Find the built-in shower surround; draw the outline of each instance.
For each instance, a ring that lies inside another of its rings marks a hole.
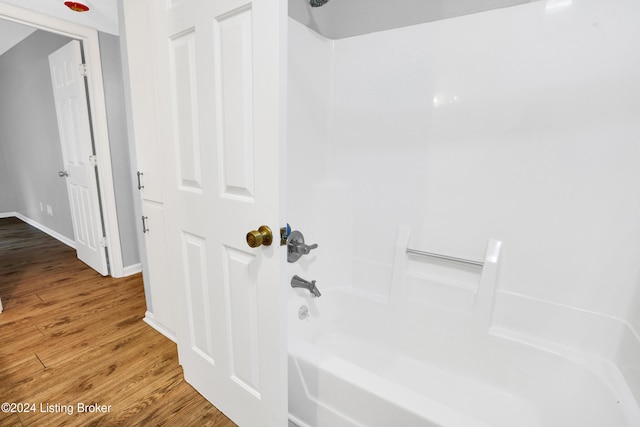
[[[640,402],[640,268],[640,161],[640,5],[635,1],[547,0],[478,14],[333,41],[319,36],[296,22],[290,21],[289,50],[289,221],[319,248],[292,270],[316,282],[320,290],[346,286],[383,302],[390,297],[397,232],[403,226],[411,228],[409,247],[469,259],[483,260],[489,238],[503,242],[490,325],[506,336],[559,349],[569,348],[617,363],[636,398]]]

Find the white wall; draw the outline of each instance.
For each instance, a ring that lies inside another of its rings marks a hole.
[[[324,190],[330,186],[331,180],[327,178],[328,159],[330,158],[329,135],[331,105],[332,63],[333,43],[298,23],[290,19],[289,24],[288,105],[288,140],[287,151],[288,199],[287,216],[292,229],[303,231],[307,244],[312,244],[322,238],[321,249],[322,257],[315,256],[316,252],[302,258],[292,266],[294,274],[309,276],[309,280],[320,280],[335,270],[332,266],[340,263],[346,269],[351,260],[343,258],[345,248],[342,241],[334,239],[337,229],[331,226],[340,226],[336,221],[341,215],[340,211],[331,206],[323,204],[320,199]]]
[[[453,17],[467,15],[493,9],[507,7],[537,0],[404,0],[382,1],[360,0],[338,1],[330,1],[321,7],[311,7],[309,0],[288,0],[289,16],[307,26],[325,37],[332,39],[339,39],[406,26],[435,21]]]
[[[336,42],[333,139],[335,166],[330,175],[354,185],[354,215],[360,219],[354,240],[366,241],[369,230],[377,224],[381,237],[363,249],[360,257],[389,264],[396,223],[409,222],[417,233],[412,243],[415,247],[479,260],[489,237],[504,241],[501,287],[512,291],[612,315],[624,313],[636,283],[640,251],[640,198],[632,196],[640,189],[640,170],[635,167],[640,159],[640,102],[638,98],[640,66],[638,30],[629,33],[640,11],[631,1],[607,6],[604,14],[593,0],[551,12],[543,2]]]
[[[308,236],[318,229],[318,255],[299,268],[318,279],[319,289],[350,279],[358,289],[385,297],[389,291],[394,244],[399,223],[412,226],[411,247],[481,261],[489,237],[503,241],[495,321],[586,350],[627,361],[638,348],[640,294],[640,119],[640,4],[632,1],[547,0],[510,8],[329,42],[334,48],[322,58],[332,61],[331,72],[306,62],[304,86],[292,65],[290,69],[290,147],[290,161],[292,165],[306,164],[312,173],[299,176],[290,169],[291,186],[292,221],[309,224]],[[292,22],[291,57],[313,58],[319,44]],[[323,267],[320,255],[354,265],[351,273],[334,274]],[[309,213],[305,218],[294,196],[305,188],[314,194],[301,196]],[[300,117],[329,103],[331,112],[314,112],[317,121]],[[621,348],[602,350],[605,342]]]

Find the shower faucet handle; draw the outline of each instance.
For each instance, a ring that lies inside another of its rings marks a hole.
[[[312,249],[316,249],[318,246],[317,244],[307,245],[303,243],[295,243],[291,246],[293,246],[292,250],[297,253],[303,254],[304,255],[309,254],[309,253]]]
[[[300,231],[294,230],[296,231],[292,231],[287,239],[287,258],[288,262],[292,263],[297,261],[301,256],[309,254],[311,250],[315,249],[319,246],[317,244],[307,245],[305,244],[304,237]]]

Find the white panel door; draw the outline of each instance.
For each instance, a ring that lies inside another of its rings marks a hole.
[[[285,305],[284,300],[286,283],[281,276],[287,252],[279,246],[278,230],[283,221],[280,171],[284,169],[280,155],[284,150],[286,43],[287,12],[285,0],[260,1],[234,0],[150,0],[153,8],[158,104],[160,137],[163,141],[168,180],[165,189],[167,233],[176,288],[178,351],[186,380],[240,426],[285,426],[287,422]],[[262,225],[268,225],[275,234],[272,246],[251,248],[245,242],[246,234]]]
[[[94,153],[84,76],[81,71],[82,59],[80,41],[73,40],[49,56],[49,61],[61,144],[69,198],[70,202],[77,254],[78,258],[102,275],[108,275],[108,266],[105,248],[100,244],[103,240],[103,230],[98,191],[95,162],[91,160]]]

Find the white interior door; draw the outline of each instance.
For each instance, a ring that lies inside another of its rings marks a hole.
[[[78,258],[102,275],[108,275],[108,267],[106,253],[103,243],[103,231],[98,190],[91,130],[84,75],[81,69],[82,61],[80,41],[73,40],[49,56],[49,60],[64,166],[65,175],[70,202],[77,254]]]
[[[282,223],[281,157],[284,141],[287,1],[207,0],[150,0],[153,13],[160,134],[163,141],[168,180],[165,187],[166,224],[176,290],[178,351],[186,380],[219,409],[241,426],[285,426],[287,422],[287,394],[285,309],[284,296],[286,283],[281,276],[287,251],[279,246],[278,230]],[[270,247],[250,248],[245,241],[247,232],[267,224],[273,231],[275,241]]]

